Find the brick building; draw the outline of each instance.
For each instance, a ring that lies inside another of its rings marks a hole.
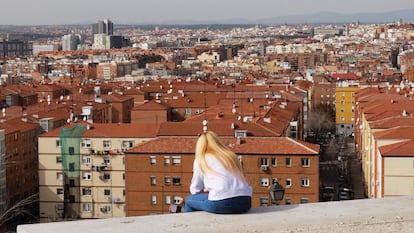
[[[313,202],[319,202],[319,146],[283,137],[277,138],[239,137],[240,138],[228,137],[221,140],[234,151],[242,164],[248,179],[253,188],[252,207],[272,205],[268,189],[273,179],[277,179],[286,189],[286,195],[280,204],[295,204]],[[138,145],[126,152],[126,184],[126,216],[132,216],[168,213],[170,204],[183,205],[183,200],[189,193],[189,187],[192,176],[192,168],[197,137],[160,137]]]

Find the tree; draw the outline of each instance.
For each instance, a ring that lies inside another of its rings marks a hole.
[[[0,210],[0,230],[4,230],[4,229],[8,228],[7,224],[20,217],[36,219],[38,219],[37,216],[34,216],[33,211],[30,207],[35,203],[39,201],[38,200],[39,194],[37,193],[23,199],[12,205],[4,204],[5,209]]]
[[[307,131],[311,133],[313,133],[314,136],[317,141],[328,132],[334,133],[335,129],[334,115],[334,111],[332,107],[328,105],[319,105],[311,111],[310,111],[308,119],[308,127]]]

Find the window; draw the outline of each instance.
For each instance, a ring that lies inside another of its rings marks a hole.
[[[345,112],[345,111],[342,107],[340,110],[341,113]]]
[[[111,206],[107,205],[104,206],[100,208],[101,212],[106,213],[110,213],[111,211]]]
[[[61,188],[57,188],[56,192],[58,196],[59,195],[63,195],[64,193],[63,189]]]
[[[82,211],[85,212],[91,212],[92,210],[92,203],[83,203],[82,206]]]
[[[75,163],[73,162],[68,164],[69,166],[69,170],[70,172],[74,172],[75,170]]]
[[[156,195],[151,195],[151,204],[154,205],[157,203],[157,199]]]
[[[172,159],[173,165],[181,165],[181,156],[173,156]]]
[[[292,201],[290,197],[286,197],[285,200],[285,204],[288,205],[292,204]]]
[[[56,175],[56,179],[59,180],[63,180],[63,172],[57,172]]]
[[[74,147],[69,147],[68,150],[68,154],[70,155],[74,155],[75,153]]]
[[[61,147],[61,145],[60,140],[56,140],[56,147]]]
[[[174,204],[181,204],[183,202],[183,198],[180,196],[174,196]]]
[[[191,113],[191,108],[185,108],[185,115],[190,115]]]
[[[170,176],[165,176],[164,179],[164,184],[166,185],[170,185],[171,184],[171,180]]]
[[[110,158],[108,157],[104,157],[103,159],[104,161],[102,162],[106,165],[110,165]]]
[[[170,195],[166,195],[165,198],[165,204],[171,204],[171,196]]]
[[[156,156],[150,156],[150,164],[152,165],[156,165]]]
[[[309,182],[310,184],[309,178],[302,178],[301,181],[301,186],[304,187],[309,187]]]
[[[278,166],[277,165],[277,158],[273,157],[271,159],[271,165],[274,167]]]
[[[111,190],[109,189],[104,189],[104,196],[110,196],[111,194]]]
[[[103,148],[107,149],[111,148],[111,141],[107,140],[104,140],[103,143]]]
[[[267,197],[260,197],[260,205],[263,206],[268,206],[269,202],[269,198]]]
[[[164,165],[170,166],[169,165],[171,164],[171,160],[170,156],[164,156]]]
[[[125,150],[130,148],[133,147],[134,141],[123,141],[122,144],[122,149],[124,149]]]
[[[82,195],[85,196],[92,196],[92,189],[89,187],[84,187],[86,188],[82,188]]]
[[[89,172],[83,172],[82,175],[82,179],[85,180],[92,180],[92,174]]]
[[[292,159],[291,158],[287,158],[285,159],[286,167],[291,167],[292,165]]]
[[[300,199],[300,203],[303,204],[309,203],[309,198],[305,197],[303,197]]]
[[[269,178],[265,177],[261,177],[260,182],[261,182],[261,186],[269,186]]]
[[[84,148],[91,148],[91,140],[89,139],[83,139],[81,143],[81,147]]]
[[[261,157],[260,160],[260,166],[268,166],[268,158],[264,157]]]
[[[175,176],[172,178],[173,184],[174,185],[181,185],[181,180],[180,176]]]
[[[56,163],[62,163],[62,157],[61,156],[57,156],[56,159]]]
[[[304,167],[310,167],[310,159],[308,158],[301,158],[301,166]]]
[[[156,185],[156,177],[155,176],[151,176],[150,179],[150,184],[152,185]]]
[[[102,176],[103,181],[104,180],[110,180],[110,174],[106,173]]]
[[[290,178],[286,178],[286,186],[285,184],[286,188],[290,188],[292,185],[292,179]]]
[[[83,155],[85,156],[82,156],[82,163],[85,164],[91,164],[91,156],[87,155]]]

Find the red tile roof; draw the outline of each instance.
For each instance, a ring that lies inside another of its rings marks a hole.
[[[376,132],[373,134],[376,139],[414,139],[414,133],[413,135],[414,129],[414,125],[412,126],[403,126],[389,129],[378,132]]]
[[[159,130],[159,124],[133,124],[135,123],[127,124],[99,124],[93,123],[95,124],[88,124],[92,127],[84,132],[83,137],[98,138],[152,138],[156,137]],[[43,137],[58,137],[62,129],[58,128],[43,134],[39,136]],[[63,128],[71,128],[77,123],[71,123]],[[83,122],[78,124],[87,125]]]
[[[225,145],[232,149],[236,154],[254,154],[261,155],[259,154],[300,155],[319,155],[319,145],[309,143],[295,140],[286,137],[278,138],[269,138],[253,137],[241,138],[241,143],[237,145],[237,140],[234,138],[226,138],[222,137],[221,139]],[[160,137],[139,144],[132,148],[128,153],[194,153],[197,137]]]
[[[379,147],[380,154],[384,157],[414,157],[414,140],[411,139],[406,141],[389,145]]]
[[[331,75],[333,76],[332,77],[336,80],[357,80],[360,78],[354,73],[335,73]]]
[[[404,117],[400,115],[401,116],[394,116],[377,120],[372,122],[370,122],[370,127],[373,129],[384,129],[393,128],[399,126],[414,126],[414,118],[412,117]]]

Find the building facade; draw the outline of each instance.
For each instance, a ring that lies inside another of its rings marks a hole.
[[[33,43],[22,40],[16,40],[0,39],[0,57],[24,56],[31,56],[33,53]]]
[[[6,200],[6,177],[5,150],[5,132],[4,130],[0,130],[0,210],[3,210],[5,206]]]
[[[113,35],[113,22],[108,19],[104,19],[106,20],[101,20],[97,21],[97,23],[92,24],[92,35],[98,34]]]
[[[354,132],[355,108],[355,94],[360,88],[357,86],[352,86],[342,85],[338,81],[335,93],[335,102],[336,124],[336,134],[339,135],[351,136]]]
[[[154,137],[157,127],[137,125],[102,124],[84,125],[85,129],[78,131],[76,143],[69,143],[73,135],[62,136],[61,128],[39,136],[39,173],[40,217],[42,222],[53,221],[60,221],[70,219],[108,218],[125,216],[125,169],[124,152],[138,143]],[[64,158],[69,155],[78,160],[72,171],[69,165],[69,173],[65,169],[66,163]],[[71,124],[69,131],[82,126]],[[71,171],[78,174],[71,176]]]
[[[183,201],[189,193],[189,187],[191,183],[196,137],[161,137],[136,146],[127,152],[126,157],[126,215],[131,216],[168,213],[172,211],[171,207],[180,207],[184,205]],[[253,188],[252,205],[254,207],[273,205],[268,190],[272,182],[276,180],[285,187],[286,192],[281,204],[295,204],[319,201],[319,146],[287,138],[257,138],[253,137],[237,138],[222,138],[223,142],[236,153],[244,169],[247,179]]]

